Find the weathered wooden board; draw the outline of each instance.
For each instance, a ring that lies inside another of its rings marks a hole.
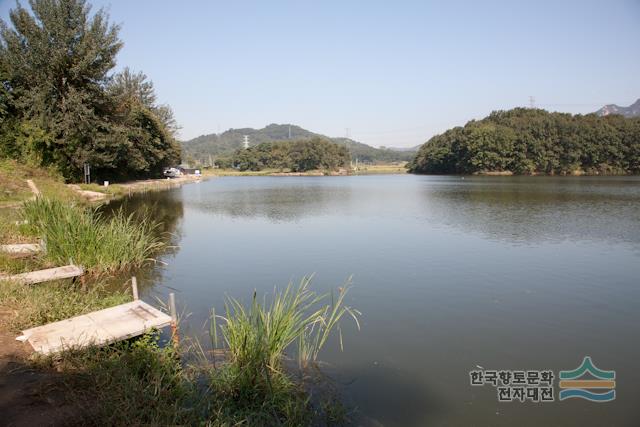
[[[38,196],[41,194],[39,190],[33,181],[34,180],[28,179],[26,181],[33,194],[36,196]]]
[[[37,243],[30,243],[26,244],[14,244],[0,245],[0,252],[17,255],[26,255],[38,253],[42,250],[42,245]]]
[[[0,280],[4,280],[27,284],[34,284],[49,281],[65,279],[80,276],[85,273],[81,266],[68,265],[66,266],[59,267],[12,275],[8,275],[0,276]]]
[[[137,300],[132,302],[45,325],[23,331],[18,340],[29,342],[35,351],[44,354],[55,353],[67,348],[80,348],[92,345],[104,345],[143,334],[153,328],[159,328],[169,325],[172,320],[170,316],[142,301]]]

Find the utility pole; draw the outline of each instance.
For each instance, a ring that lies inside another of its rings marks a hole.
[[[248,149],[249,147],[249,135],[244,135],[244,139],[243,143],[244,149]]]
[[[84,178],[85,184],[89,184],[91,180],[90,176],[90,172],[91,168],[89,163],[84,163],[83,167],[84,171]]]

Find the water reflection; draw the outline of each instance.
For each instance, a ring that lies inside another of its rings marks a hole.
[[[332,214],[336,206],[344,206],[349,204],[352,196],[352,190],[350,186],[345,186],[343,182],[334,185],[330,182],[322,182],[323,178],[313,177],[301,177],[292,182],[286,177],[249,177],[241,180],[234,178],[220,178],[206,185],[202,185],[185,189],[189,196],[195,196],[189,199],[189,207],[213,215],[225,215],[233,218],[262,217],[274,221],[294,221],[304,217]]]
[[[465,232],[480,233],[486,237],[518,243],[571,240],[586,240],[623,241],[640,244],[640,182],[635,178],[592,178],[578,177],[574,178],[530,177],[507,178],[503,177],[453,177],[438,181],[425,181],[420,193],[430,221],[447,225]]]
[[[144,266],[134,271],[124,273],[110,280],[115,285],[120,285],[128,281],[133,274],[137,277],[140,290],[146,294],[156,293],[161,290],[153,287],[162,283],[165,272],[164,266],[172,261],[179,250],[179,244],[183,237],[182,224],[184,213],[183,199],[179,189],[159,192],[154,191],[137,194],[131,197],[112,202],[101,207],[104,214],[108,215],[122,208],[126,213],[141,216],[147,216],[159,224],[156,231],[161,238],[168,246],[157,258]]]
[[[182,328],[185,333],[204,333],[203,324],[212,306],[222,312],[225,294],[248,301],[255,290],[261,295],[315,271],[314,290],[323,291],[340,284],[353,273],[355,285],[347,302],[362,311],[362,331],[348,325],[343,329],[345,353],[333,341],[320,356],[328,365],[326,372],[340,384],[345,395],[371,425],[519,425],[625,425],[639,414],[632,386],[640,380],[634,361],[640,358],[638,305],[640,294],[637,278],[640,274],[640,180],[636,178],[552,178],[372,176],[368,177],[294,178],[261,177],[221,178],[165,192],[132,197],[128,207],[151,206],[181,249],[161,259],[168,263],[148,270],[154,284],[152,291],[165,299],[167,291],[176,289],[179,305],[192,314]],[[565,369],[574,367],[586,354],[620,374],[619,399],[607,405],[498,405],[493,391],[470,388],[467,373],[478,364],[495,369]]]
[[[354,408],[366,408],[365,412],[356,410],[353,418],[358,426],[375,427],[382,425],[399,426],[413,426],[432,425],[433,421],[439,418],[446,404],[436,390],[430,387],[410,372],[380,363],[373,365],[340,367],[328,366],[321,367],[344,398],[348,406]],[[349,398],[357,395],[357,401]]]

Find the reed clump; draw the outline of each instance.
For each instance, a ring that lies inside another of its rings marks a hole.
[[[97,209],[63,202],[57,200],[40,197],[32,201],[24,202],[23,215],[28,222],[29,232],[43,239],[46,244],[46,257],[49,261],[59,264],[65,264],[71,261],[78,265],[81,265],[91,273],[112,273],[139,266],[152,259],[152,256],[166,246],[159,233],[159,224],[146,215],[126,214],[123,210],[119,210],[107,217],[101,214]]]
[[[275,288],[273,298],[269,301],[265,298],[260,302],[255,291],[250,305],[247,309],[236,298],[228,297],[225,306],[226,316],[212,315],[214,346],[217,346],[217,318],[223,322],[220,326],[225,344],[229,351],[232,363],[241,367],[245,372],[260,371],[279,371],[285,351],[293,344],[297,342],[298,360],[301,369],[316,360],[320,351],[334,329],[338,332],[341,349],[343,345],[340,321],[345,315],[351,317],[359,329],[358,311],[344,304],[344,299],[350,287],[350,278],[345,286],[339,288],[337,298],[333,292],[319,295],[310,289],[311,277],[304,277],[296,288],[291,282],[282,292]]]
[[[266,413],[258,408],[270,408],[278,420],[298,419],[310,414],[309,404],[299,384],[285,371],[284,362],[288,357],[286,351],[297,350],[298,368],[303,369],[315,361],[333,331],[337,332],[342,348],[342,334],[340,322],[344,316],[350,317],[359,328],[358,317],[361,313],[345,304],[345,297],[349,288],[349,283],[338,290],[337,296],[332,293],[318,295],[309,288],[311,277],[304,277],[297,287],[290,283],[283,291],[275,290],[272,298],[259,300],[255,291],[250,305],[246,307],[236,299],[229,297],[225,306],[225,315],[217,315],[212,311],[210,333],[214,348],[223,347],[227,355],[226,362],[214,368],[211,372],[212,389],[224,400],[234,402],[231,408],[237,414],[243,414],[242,419],[248,418],[257,423],[265,421],[251,417]]]
[[[188,340],[164,343],[156,330],[138,338],[104,347],[70,348],[54,356],[34,357],[33,368],[48,370],[54,368],[60,389],[70,404],[82,409],[82,425],[157,425],[258,426],[341,425],[348,422],[348,414],[335,399],[312,399],[299,378],[291,374],[292,370],[285,353],[297,349],[299,366],[304,367],[313,362],[333,331],[340,333],[340,321],[346,315],[358,323],[359,312],[343,303],[350,286],[339,289],[337,294],[318,295],[309,289],[311,278],[304,278],[298,287],[290,284],[282,291],[275,291],[271,298],[258,299],[255,292],[250,306],[245,307],[236,299],[228,298],[225,316],[212,313],[210,331],[214,347],[218,347],[218,334],[221,342],[220,346],[226,356],[221,364],[207,363],[205,349]],[[87,292],[72,292],[70,283],[61,283],[51,287],[19,287],[0,289],[0,304],[23,304],[32,301],[40,307],[32,316],[21,308],[22,321],[32,326],[94,309],[101,290],[92,288]],[[65,312],[46,313],[46,299],[62,301],[56,305],[71,307]],[[103,300],[105,305],[120,303],[119,298],[130,298],[128,294],[113,294],[110,301]]]

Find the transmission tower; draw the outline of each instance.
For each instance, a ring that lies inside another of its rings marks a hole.
[[[244,135],[244,139],[243,143],[244,149],[248,149],[249,147],[249,135]]]
[[[531,109],[535,109],[536,108],[535,103],[535,97],[533,96],[529,96],[529,106]]]

